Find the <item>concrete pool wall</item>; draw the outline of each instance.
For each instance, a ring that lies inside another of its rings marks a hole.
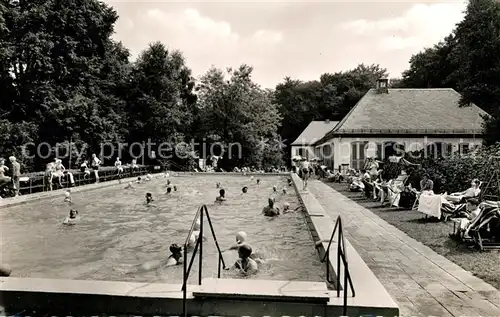
[[[182,314],[182,298],[181,285],[175,284],[114,282],[106,281],[88,281],[24,278],[0,278],[0,315],[21,313],[20,315],[46,314],[57,315],[105,314],[110,315],[154,315],[173,316]],[[342,297],[336,298],[336,291],[329,291],[324,283],[312,282],[228,279],[205,278],[200,285],[188,285],[188,315],[195,316],[342,316]],[[399,311],[394,301],[348,242],[347,243],[350,269],[355,289],[357,293],[355,298],[348,298],[348,316],[370,315],[375,316],[399,316]],[[301,182],[297,174],[254,174],[261,176],[292,176],[297,194],[306,210],[305,216],[313,237],[323,240],[330,237],[334,223],[311,194],[300,191]],[[178,173],[181,175],[230,175],[241,176],[241,173]],[[74,192],[99,188],[99,184],[83,186]],[[330,259],[336,269],[335,245],[332,245]],[[43,197],[28,199],[31,200],[60,195],[62,192],[47,192]],[[320,256],[324,254],[327,243],[325,242],[320,250]],[[118,182],[110,182],[108,186],[118,185]]]

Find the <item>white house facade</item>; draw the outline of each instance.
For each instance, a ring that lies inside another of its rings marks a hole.
[[[459,107],[460,94],[452,89],[387,89],[388,83],[386,78],[378,81],[377,89],[371,89],[338,124],[314,145],[316,154],[326,164],[340,170],[349,168],[362,169],[366,157],[375,157],[383,159],[393,155],[401,155],[407,152],[423,150],[427,155],[438,156],[445,156],[457,151],[465,153],[482,144],[482,130],[483,117],[488,115],[474,104],[467,107]]]
[[[319,158],[319,154],[316,150],[315,143],[322,138],[329,132],[332,131],[339,122],[340,121],[332,121],[326,120],[324,121],[312,121],[293,143],[291,145],[291,158],[295,156],[300,156],[309,159],[315,158]]]

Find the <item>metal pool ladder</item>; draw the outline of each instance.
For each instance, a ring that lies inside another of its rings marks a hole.
[[[326,278],[329,283],[333,284],[333,282],[330,278],[330,267],[331,263],[329,257],[331,244],[332,244],[336,232],[338,240],[337,253],[337,270],[336,283],[337,297],[340,297],[341,285],[340,286],[341,274],[340,266],[341,260],[344,267],[344,281],[342,289],[343,289],[343,316],[347,316],[347,306],[348,284],[351,291],[353,297],[355,297],[355,292],[349,270],[345,245],[345,239],[343,234],[343,230],[342,221],[341,217],[339,216],[336,221],[327,249],[325,250],[325,254],[321,262],[326,262]]]
[[[198,282],[200,286],[202,283],[202,273],[203,251],[204,214],[206,216],[218,253],[218,279],[221,275],[221,269],[227,269],[215,233],[209,214],[207,206],[203,205],[198,210],[194,218],[187,237],[184,244],[183,281],[182,287],[183,295],[183,316],[187,317],[187,283],[192,266],[196,255],[198,251],[200,252],[199,259],[199,268],[198,275],[199,273]],[[190,261],[189,266],[187,264],[187,249],[190,238],[194,230],[196,222],[199,217],[200,221],[200,233],[193,251]]]

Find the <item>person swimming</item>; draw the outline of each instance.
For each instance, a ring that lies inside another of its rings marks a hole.
[[[245,185],[242,189],[242,193],[244,194],[248,192],[248,187],[246,186]]]
[[[168,180],[167,181],[166,187],[167,187],[171,186],[171,182],[172,181]]]
[[[78,211],[74,209],[71,209],[69,215],[70,216],[64,219],[63,224],[68,225],[74,225],[78,220]]]
[[[289,186],[292,186],[293,185],[292,181],[293,182],[291,178],[288,178],[287,181]]]
[[[65,202],[71,203],[72,202],[71,195],[71,190],[69,189],[67,189],[65,193],[64,203]]]
[[[277,191],[277,186],[273,186],[273,192],[276,193]]]
[[[217,196],[215,201],[221,203],[224,201],[226,201],[225,195],[225,191],[224,189],[220,189],[219,194],[219,196]]]
[[[290,204],[287,202],[285,202],[283,208],[283,212],[286,213],[290,211]]]
[[[182,247],[177,244],[173,243],[175,244],[170,245],[169,249],[171,253],[171,254],[167,259],[166,263],[165,264],[166,267],[178,265],[183,263]]]
[[[176,190],[178,189],[176,185],[174,185],[173,188],[174,191],[178,191]]]
[[[264,207],[261,213],[268,217],[274,217],[280,215],[279,209],[273,206],[275,202],[274,199],[270,197],[268,200],[268,206]]]
[[[152,194],[149,192],[147,192],[145,198],[146,196],[146,203],[149,204],[154,201]]]
[[[282,191],[283,194],[287,194],[287,191],[284,187]]]
[[[258,186],[260,183],[260,179],[256,179],[258,180],[256,182]]]
[[[243,244],[238,248],[238,252],[239,258],[234,264],[234,268],[238,270],[241,274],[247,275],[256,274],[258,271],[258,266],[257,262],[250,257],[252,254],[252,250],[251,246],[247,244]]]
[[[164,194],[171,194],[172,190],[172,187],[167,187],[167,192]]]
[[[145,178],[145,181],[151,181],[152,180],[152,176],[149,174],[147,174]]]
[[[128,182],[127,187],[126,185],[125,189],[133,189],[133,185],[132,182]]]
[[[139,176],[136,181],[137,184],[141,184],[142,182],[142,178]]]
[[[246,232],[242,231],[240,231],[235,235],[236,244],[235,244],[224,250],[221,252],[225,252],[233,250],[238,250],[241,246],[245,244],[247,240],[247,236]],[[249,256],[258,263],[263,263],[265,260],[264,256],[259,252],[251,252],[253,253]]]
[[[216,184],[216,188],[219,189],[221,186],[220,182],[217,182]]]

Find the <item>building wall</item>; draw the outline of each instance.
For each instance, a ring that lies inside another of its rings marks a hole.
[[[342,165],[344,169],[350,167],[355,168],[359,168],[359,163],[355,162],[356,157],[360,163],[368,156],[382,158],[378,155],[383,144],[387,142],[393,142],[404,145],[404,152],[427,149],[434,144],[450,144],[450,148],[443,149],[443,153],[449,150],[453,152],[459,150],[460,144],[467,144],[469,149],[482,144],[482,138],[459,138],[451,136],[449,137],[414,137],[396,136],[394,137],[339,137],[335,138],[328,144],[321,145],[320,147],[330,146],[332,150],[331,158],[324,156],[320,157],[324,160],[333,159],[336,170]],[[369,142],[365,148],[361,147],[358,153],[353,153],[352,142]],[[328,152],[323,149],[323,153]]]
[[[291,149],[291,160],[294,156],[298,156],[299,155],[307,158],[308,159],[315,157],[315,150],[314,146],[292,146]]]

